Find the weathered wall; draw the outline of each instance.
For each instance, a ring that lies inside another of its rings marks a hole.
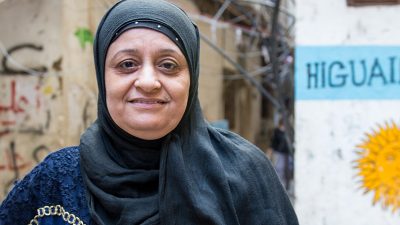
[[[92,63],[92,44],[87,42],[83,48],[75,32],[82,28],[92,31],[99,18],[97,14],[103,13],[105,7],[101,5],[96,5],[91,1],[63,1],[41,0],[34,1],[23,0],[19,1],[5,1],[0,4],[0,22],[1,32],[0,37],[1,59],[3,63],[0,68],[0,200],[7,193],[14,180],[20,178],[45,157],[49,153],[63,146],[79,144],[79,135],[94,119],[96,115],[96,92],[94,75]],[[4,58],[5,49],[12,58]],[[101,12],[96,14],[94,10],[87,9],[96,9]]]
[[[223,76],[222,72],[223,68],[223,58],[215,51],[209,46],[202,41],[201,42],[200,66],[199,89],[199,96],[200,102],[205,118],[210,121],[214,121],[223,119],[224,117],[222,93]],[[196,23],[198,25],[200,32],[206,36],[211,38],[212,34],[210,27],[210,24],[206,22],[198,20]],[[221,43],[224,37],[222,34],[221,30],[216,30],[216,43]]]
[[[22,70],[2,55],[2,61],[6,63],[1,66],[0,79],[1,94],[0,103],[0,147],[2,156],[0,160],[0,197],[4,195],[15,179],[20,177],[35,165],[45,155],[56,146],[60,145],[60,138],[48,138],[53,134],[64,137],[65,131],[56,125],[61,118],[59,117],[61,110],[60,103],[63,97],[60,88],[62,84],[62,78],[59,69],[54,69],[52,63],[55,63],[62,58],[62,51],[59,47],[62,42],[60,37],[61,27],[61,2],[51,1],[22,1],[18,3],[14,1],[2,2],[0,10],[1,48],[7,48],[12,56],[18,63],[30,68],[41,67],[41,70],[46,69],[45,75],[29,74],[14,71]]]
[[[400,172],[399,167],[400,153],[397,147],[400,141],[399,129],[400,95],[400,44],[398,24],[400,6],[374,6],[354,8],[346,6],[346,1],[325,0],[327,1],[299,0],[296,5],[297,22],[296,27],[296,101],[295,105],[296,125],[295,181],[296,193],[295,207],[301,224],[348,225],[366,225],[370,224],[389,225],[400,224],[399,204],[400,192],[399,187]]]

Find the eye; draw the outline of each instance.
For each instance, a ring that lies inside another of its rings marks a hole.
[[[134,67],[135,65],[133,61],[127,60],[125,61],[123,61],[120,65],[120,67],[124,69],[128,69]]]
[[[176,68],[176,65],[175,64],[170,62],[165,62],[167,63],[164,63],[160,66],[166,69],[172,70],[172,69]]]
[[[175,72],[179,69],[179,65],[175,62],[170,60],[164,60],[166,61],[162,61],[158,66],[161,70],[167,73],[171,73]]]
[[[177,68],[178,66],[177,64],[173,62],[168,61],[166,62],[161,63],[159,67],[160,67],[167,70],[173,70]]]
[[[132,60],[125,60],[123,61],[117,65],[117,68],[123,72],[130,72],[136,69],[138,66],[136,62]]]

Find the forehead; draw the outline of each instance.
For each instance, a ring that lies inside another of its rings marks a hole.
[[[174,50],[181,54],[182,54],[178,46],[167,36],[160,32],[151,29],[145,28],[132,28],[122,33],[110,46],[108,50],[108,53],[121,50],[127,48],[140,49],[144,48],[145,49],[169,49]]]

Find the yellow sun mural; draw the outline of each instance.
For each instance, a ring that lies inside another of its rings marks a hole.
[[[366,140],[361,144],[357,146],[358,148],[359,159],[355,161],[356,167],[359,171],[358,176],[361,177],[361,188],[365,190],[365,193],[372,192],[374,193],[373,204],[380,202],[385,209],[390,208],[393,213],[400,208],[400,128],[393,122],[391,123],[387,123],[383,126],[379,126],[379,129],[366,134]]]

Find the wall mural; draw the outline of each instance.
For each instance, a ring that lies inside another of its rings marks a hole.
[[[393,213],[398,210],[400,210],[400,127],[393,122],[379,126],[376,130],[366,134],[366,138],[358,147],[359,151],[357,152],[360,158],[355,161],[355,167],[359,170],[357,176],[361,178],[361,188],[365,190],[365,193],[373,192],[374,196],[372,201],[374,205],[380,202],[383,207],[391,209]]]
[[[348,168],[352,169],[360,183],[355,180],[337,178],[333,176],[329,178],[329,189],[340,181],[343,188],[334,193],[338,196],[351,193],[353,194],[358,185],[366,193],[373,196],[372,205],[380,205],[385,209],[389,209],[393,212],[400,210],[400,125],[393,122],[382,122],[389,118],[398,118],[400,94],[400,46],[296,46],[295,83],[295,100],[302,103],[300,113],[296,116],[303,119],[299,122],[304,130],[296,130],[296,132],[305,132],[317,130],[313,135],[319,135],[324,140],[322,144],[317,141],[305,143],[303,147],[307,151],[324,156],[328,150],[334,153],[337,149],[346,151],[346,165],[336,163],[330,158],[326,159],[332,170],[349,173]],[[364,127],[371,123],[379,124],[376,129],[365,134],[365,140],[357,143],[355,137],[361,137],[365,131]],[[362,201],[358,201],[354,207],[354,211],[358,207],[373,208],[363,205]],[[317,171],[311,176],[321,176],[324,180],[326,175]],[[326,147],[324,154],[317,148],[318,144]],[[317,126],[313,123],[316,119],[320,119]],[[332,134],[326,139],[323,134]],[[353,152],[356,147],[358,152]]]

